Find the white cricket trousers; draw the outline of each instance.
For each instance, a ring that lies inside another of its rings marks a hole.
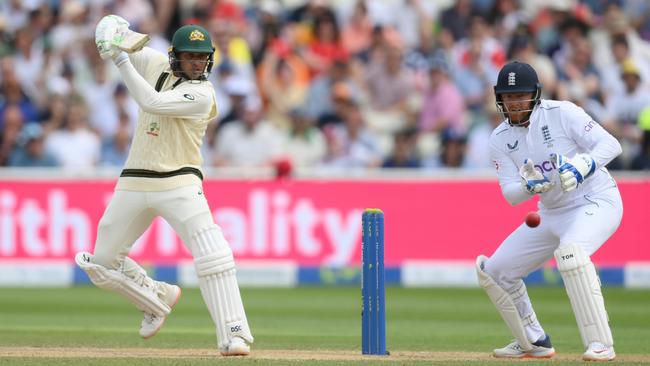
[[[522,279],[535,270],[541,267],[552,258],[555,250],[563,245],[572,244],[580,245],[590,257],[617,229],[621,221],[623,212],[622,199],[616,186],[596,194],[586,195],[568,207],[540,210],[541,222],[538,227],[532,228],[523,223],[505,239],[490,258],[485,262],[484,269],[505,291],[511,294],[516,293],[524,284]],[[522,319],[531,315],[534,311],[528,294],[525,290],[523,296],[512,298]],[[538,321],[525,328],[530,341],[535,342],[545,335]]]
[[[190,245],[192,233],[215,224],[202,188],[196,185],[190,185],[166,191],[156,192],[144,192],[116,190],[106,209],[104,214],[99,223],[94,253],[93,262],[110,269],[118,269],[124,263],[123,271],[130,273],[136,263],[126,257],[135,242],[150,225],[155,217],[160,216],[164,218],[181,238],[186,245]],[[187,248],[192,252],[192,248]]]

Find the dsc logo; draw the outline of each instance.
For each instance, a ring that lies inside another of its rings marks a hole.
[[[241,325],[236,325],[238,326],[231,326],[230,328],[230,332],[233,333],[240,332],[242,330]]]

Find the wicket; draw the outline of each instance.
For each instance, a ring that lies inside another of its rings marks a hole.
[[[386,326],[385,313],[384,234],[384,213],[379,209],[367,209],[363,211],[362,222],[362,272],[361,277],[362,281],[362,354],[386,355],[386,345],[385,330]]]

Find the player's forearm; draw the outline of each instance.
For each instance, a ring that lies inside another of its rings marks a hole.
[[[158,93],[137,71],[133,65],[129,60],[127,60],[119,65],[118,68],[123,80],[131,95],[142,109],[147,112],[151,112],[152,105],[155,105],[155,101],[158,97]]]
[[[517,205],[528,200],[533,196],[525,191],[520,183],[510,182],[512,183],[506,183],[501,185],[502,194],[509,204],[513,206]]]
[[[589,153],[589,154],[594,160],[596,164],[596,168],[604,167],[615,158],[622,153],[622,148],[618,140],[611,135],[606,133],[605,137],[601,138],[600,140],[593,148]]]

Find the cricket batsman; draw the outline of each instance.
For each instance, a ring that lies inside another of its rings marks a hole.
[[[153,280],[138,264],[127,256],[134,243],[149,226],[155,217],[161,216],[170,224],[192,253],[202,295],[214,323],[220,352],[223,356],[248,355],[253,342],[236,279],[233,254],[219,227],[215,223],[203,192],[200,149],[208,121],[218,116],[214,88],[206,78],[213,65],[213,47],[210,35],[204,28],[194,25],[183,26],[174,33],[169,53],[165,55],[146,47],[137,36],[145,36],[131,31],[127,21],[114,14],[101,19],[96,28],[96,43],[101,58],[113,60],[129,91],[140,107],[139,118],[128,157],[108,206],[99,223],[94,253],[78,253],[75,258],[77,264],[85,271],[96,286],[116,292],[131,302],[144,313],[139,335],[148,339],[158,332],[181,295],[181,289],[177,286]]]
[[[540,99],[541,87],[536,72],[529,64],[511,61],[501,69],[494,89],[497,106],[506,119],[492,133],[490,139],[491,158],[495,166],[503,195],[510,204],[517,205],[538,195],[541,223],[538,227],[532,228],[522,224],[503,241],[491,257],[478,256],[476,264],[479,281],[516,339],[505,347],[494,350],[494,356],[501,358],[551,358],[555,353],[549,335],[544,331],[534,311],[524,283],[522,279],[554,257],[573,310],[585,350],[583,360],[611,360],[615,359],[614,344],[598,276],[590,257],[618,229],[623,213],[622,201],[616,183],[604,167],[622,152],[620,144],[582,109],[571,102]]]

